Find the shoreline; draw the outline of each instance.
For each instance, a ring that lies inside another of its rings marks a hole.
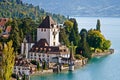
[[[92,58],[95,57],[99,57],[109,55],[114,53],[114,49],[109,49],[108,51],[102,52],[97,52],[92,54]]]
[[[48,74],[56,74],[56,72],[53,72],[53,69],[49,69],[47,70],[43,70],[37,71],[34,73],[29,75],[31,76],[29,77],[37,75],[39,76],[43,75],[47,73]],[[94,57],[100,57],[112,54],[114,53],[114,49],[109,49],[108,51],[99,53],[97,52],[98,53],[93,53],[92,55],[92,59]],[[84,60],[76,60],[75,65],[75,70],[79,68],[83,67],[88,63],[88,59],[86,58],[82,59]],[[60,71],[62,72],[57,73],[60,74],[58,73],[69,71],[69,67],[62,67],[64,68]]]
[[[30,78],[32,76],[38,75],[39,76],[43,75],[47,73],[47,74],[51,73],[49,74],[55,74],[58,72],[53,72],[53,69],[49,69],[47,70],[43,70],[37,71],[34,73],[30,74]],[[82,59],[84,60],[76,60],[74,68],[75,68],[75,70],[79,68],[83,67],[88,63],[88,59],[86,58]],[[59,74],[59,73],[69,71],[69,67],[63,67],[61,71],[61,72],[57,73]]]

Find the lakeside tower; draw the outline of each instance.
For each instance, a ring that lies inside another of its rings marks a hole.
[[[46,39],[50,47],[51,46],[59,46],[60,42],[59,44],[59,28],[57,24],[57,22],[56,24],[50,16],[47,16],[40,25],[37,29],[37,41],[39,41],[41,39]]]

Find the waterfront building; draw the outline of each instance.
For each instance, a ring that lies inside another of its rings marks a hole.
[[[35,72],[36,68],[36,65],[31,64],[30,61],[29,61],[26,59],[20,58],[16,58],[15,61],[13,73],[17,74],[18,75],[23,76],[23,74],[28,75],[29,75]]]
[[[27,58],[31,60],[42,61],[40,62],[44,61],[49,62],[53,62],[57,63],[57,62],[61,63],[64,62],[62,58],[69,58],[70,55],[69,50],[65,45],[61,45],[59,41],[59,36],[60,28],[56,22],[49,16],[47,16],[42,22],[37,29],[37,42],[33,43],[32,44],[27,42],[26,39],[24,39],[21,47],[21,53],[24,54],[25,52],[26,58]],[[60,57],[59,60],[56,58],[54,57]]]

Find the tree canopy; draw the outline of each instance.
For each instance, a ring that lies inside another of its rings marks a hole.
[[[13,71],[14,61],[15,58],[14,49],[12,46],[13,42],[11,41],[8,42],[2,46],[4,47],[2,51],[2,63],[1,61],[2,64],[1,69],[3,70],[0,70],[0,74],[2,75],[1,79],[2,77],[2,80],[11,80],[11,76]]]
[[[110,47],[111,43],[111,42],[105,39],[105,38],[99,31],[95,30],[89,30],[88,32],[88,36],[87,40],[91,48],[92,47],[96,49],[98,48],[102,50],[107,49]]]

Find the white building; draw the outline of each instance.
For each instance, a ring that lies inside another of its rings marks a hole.
[[[60,44],[59,40],[59,36],[60,28],[57,24],[57,23],[54,22],[50,16],[47,16],[42,22],[38,28],[37,29],[37,42],[33,44],[28,44],[26,40],[23,41],[21,49],[22,54],[24,54],[25,53],[27,57],[25,58],[29,58],[31,60],[37,60],[51,62],[56,62],[58,61],[54,58],[57,57],[69,58],[70,54],[69,53],[69,49],[65,46]],[[63,59],[59,59],[59,62],[63,62],[61,60]]]
[[[40,25],[37,29],[37,41],[39,41],[41,39],[46,39],[50,47],[51,46],[59,46],[60,45],[59,40],[59,26],[54,22],[50,16],[47,16]]]
[[[22,44],[21,42],[21,54],[25,56],[27,58],[28,58],[28,54],[30,49],[31,49],[34,44],[35,43],[27,42],[26,38],[25,37]]]
[[[40,40],[36,43],[35,44],[32,48],[29,53],[29,59],[33,60],[37,60],[38,62],[38,60],[50,62],[56,62],[58,61],[54,58],[57,57],[63,57],[68,58],[69,56],[69,51],[67,47],[65,46],[49,46],[45,39],[42,39]]]
[[[26,74],[24,75],[29,75],[35,72],[36,66],[32,64],[28,61],[24,59],[16,59],[15,61],[14,70],[13,68],[13,73],[20,75]]]

